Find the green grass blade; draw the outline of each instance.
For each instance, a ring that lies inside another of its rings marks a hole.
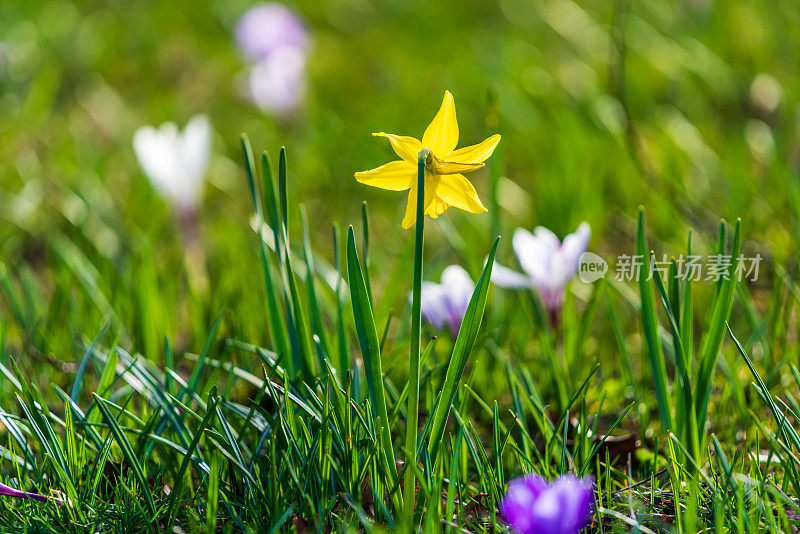
[[[491,248],[483,271],[471,298],[454,345],[443,383],[440,388],[441,396],[432,420],[431,432],[428,445],[428,452],[432,464],[436,465],[439,448],[442,442],[448,417],[470,353],[477,337],[483,315],[490,282],[491,273],[500,237],[497,237]]]
[[[263,200],[259,199],[255,178],[255,164],[249,141],[246,136],[242,136],[242,148],[245,168],[252,199],[258,218],[259,229],[258,231],[261,265],[264,278],[269,330],[277,352],[286,355],[290,354],[288,341],[286,337],[286,331],[275,291],[275,284],[273,280],[269,264],[269,257],[263,233],[264,213]],[[272,183],[268,157],[265,152],[262,156],[262,184]],[[276,239],[279,235],[273,223],[272,229]],[[280,250],[279,241],[275,241],[276,251]],[[263,199],[268,197],[265,189]]]
[[[188,382],[187,390],[182,391],[178,398],[184,398],[187,392],[191,394],[195,392],[198,386],[201,372],[215,340],[217,331],[223,317],[223,313],[220,313],[215,320],[206,338],[204,345]]]
[[[282,273],[285,288],[286,304],[289,316],[288,331],[295,367],[302,370],[302,376],[307,380],[312,380],[315,376],[313,357],[312,342],[304,311],[304,305],[300,297],[292,264],[292,256],[289,243],[287,175],[286,166],[286,150],[282,147],[279,158],[278,189],[281,212],[280,227],[283,240]]]
[[[216,533],[217,515],[219,500],[220,462],[220,455],[216,453],[211,453],[211,459],[210,472],[208,476],[208,488],[206,502],[206,530],[207,534],[212,534]]]
[[[731,261],[728,271],[727,280],[723,280],[713,306],[712,316],[707,330],[704,335],[699,354],[699,368],[695,385],[694,396],[698,425],[704,427],[711,388],[713,375],[725,334],[726,324],[730,316],[735,294],[736,280],[735,268],[741,248],[741,218],[735,224],[733,243],[731,251]]]
[[[370,298],[370,301],[373,302],[373,298],[369,272],[370,270],[369,241],[369,220],[368,205],[366,201],[363,201],[361,205],[362,233],[362,240],[363,270],[367,292]]]
[[[646,243],[644,209],[640,208],[636,229],[636,256],[642,258],[643,262],[638,276],[641,304],[640,310],[642,325],[644,331],[659,411],[665,432],[669,432],[673,429],[672,410],[669,389],[663,352],[658,333],[658,320],[655,306],[653,289],[648,280],[651,270],[651,255]]]
[[[785,436],[792,441],[796,449],[800,450],[800,435],[795,431],[791,425],[786,424],[785,414],[784,416],[772,398],[765,383],[755,368],[752,361],[749,357],[739,341],[735,336],[730,326],[726,323],[727,330],[730,336],[747,365],[756,381],[758,389],[761,397],[767,405],[771,412],[775,421],[778,425],[780,432]]]
[[[85,351],[77,369],[71,390],[70,397],[73,402],[77,402],[77,398],[82,387],[84,374],[93,353],[100,341],[105,335],[108,329],[109,323],[105,322],[98,333]]]
[[[348,274],[352,306],[357,334],[365,367],[371,402],[375,416],[383,422],[382,445],[391,467],[395,464],[394,451],[391,438],[384,386],[379,341],[374,319],[371,303],[366,287],[356,248],[354,233],[351,225],[348,231],[347,256]]]
[[[325,332],[322,313],[316,287],[316,271],[310,241],[310,235],[307,215],[305,207],[301,205],[300,210],[300,214],[302,231],[304,256],[306,267],[306,285],[308,305],[310,313],[311,334],[317,337],[326,357],[331,358],[331,353]],[[320,370],[324,370],[324,363],[320,357]]]
[[[339,225],[334,223],[333,230],[333,241],[335,261],[335,267],[337,274],[337,281],[335,290],[336,306],[336,324],[337,346],[339,366],[338,371],[343,378],[350,368],[350,359],[348,338],[345,326],[345,319],[344,312],[345,306],[344,301],[345,297],[343,287],[345,283],[341,275],[344,271],[342,259],[342,248]]]
[[[685,276],[683,283],[681,298],[680,325],[681,336],[687,369],[692,369],[694,356],[693,310],[692,295],[692,282],[689,276]],[[690,229],[687,239],[687,258],[691,258],[692,252],[691,241],[692,233]]]
[[[196,431],[188,447],[174,480],[174,485],[171,492],[169,506],[167,512],[167,532],[171,531],[174,522],[178,504],[182,498],[184,487],[186,480],[186,473],[192,460],[192,457],[206,429],[214,416],[219,400],[217,396],[217,388],[214,386],[208,396],[207,409],[205,416]]]
[[[677,428],[680,432],[679,436],[693,457],[699,461],[700,457],[700,449],[696,415],[694,409],[693,395],[688,366],[683,348],[678,322],[674,314],[679,308],[679,303],[670,301],[660,274],[657,270],[653,270],[654,280],[673,333],[673,347],[675,355],[675,360],[679,375],[680,403],[677,403],[675,415]],[[670,270],[673,287],[677,286],[674,261]],[[677,288],[673,292],[677,297]]]
[[[143,467],[134,453],[129,442],[124,433],[106,405],[107,401],[96,394],[93,394],[98,407],[114,438],[121,450],[126,462],[129,464],[140,487],[140,491],[144,494],[145,501],[151,516],[150,521],[155,520],[157,513],[155,504],[148,480]]]

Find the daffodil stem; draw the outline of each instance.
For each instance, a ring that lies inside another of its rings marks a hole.
[[[421,152],[419,156],[416,205],[415,242],[415,255],[412,297],[412,315],[410,349],[409,379],[406,436],[405,448],[406,452],[406,460],[403,494],[403,514],[407,527],[413,528],[415,501],[415,489],[416,485],[415,472],[417,443],[418,425],[420,348],[421,344],[421,293],[423,262],[424,227],[425,167],[426,155]]]

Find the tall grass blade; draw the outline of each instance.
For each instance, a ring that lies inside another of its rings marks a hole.
[[[642,322],[654,384],[659,411],[665,432],[670,432],[673,428],[672,409],[664,357],[658,331],[658,320],[655,306],[653,289],[649,282],[651,270],[651,255],[646,243],[644,209],[640,208],[637,222],[635,244],[636,257],[642,259],[642,269],[637,273],[640,292],[641,305],[640,309]]]
[[[174,480],[174,486],[170,495],[170,500],[167,512],[167,532],[171,531],[175,520],[175,516],[177,512],[177,507],[182,499],[184,487],[186,480],[186,473],[192,460],[192,457],[206,429],[214,416],[219,400],[217,396],[217,388],[214,386],[208,396],[207,409],[205,416],[196,431],[188,447]]]
[[[490,282],[491,273],[500,237],[497,237],[491,248],[483,271],[471,298],[454,345],[445,376],[440,389],[441,393],[440,398],[433,416],[430,436],[428,444],[428,453],[434,466],[436,462],[445,431],[445,426],[463,374],[469,355],[476,340],[482,319]]]
[[[259,197],[255,179],[255,165],[249,139],[243,135],[241,140],[245,167],[252,199],[258,218],[259,228],[258,232],[259,240],[259,247],[262,271],[264,278],[269,330],[271,338],[278,353],[289,356],[290,352],[284,324],[275,291],[274,283],[270,269],[267,248],[265,243],[263,223],[265,222],[263,202]],[[262,183],[272,183],[268,157],[265,153],[262,157]],[[273,231],[277,239],[277,233],[273,225]],[[276,241],[276,250],[279,250],[277,240]],[[266,190],[263,198],[267,197]]]
[[[705,426],[706,414],[711,391],[712,379],[725,334],[726,324],[730,316],[735,294],[736,281],[736,266],[741,248],[741,219],[738,219],[735,226],[733,242],[730,256],[731,260],[726,277],[722,277],[718,293],[713,306],[713,310],[709,324],[702,341],[698,359],[699,368],[695,384],[694,395],[698,425]]]
[[[354,233],[351,225],[348,230],[347,257],[347,267],[352,306],[357,334],[365,367],[371,403],[375,417],[384,422],[381,435],[382,447],[386,455],[390,466],[395,466],[395,460],[388,417],[378,336],[375,324],[371,303],[366,287],[356,248]]]
[[[144,469],[135,454],[129,442],[117,421],[106,405],[107,401],[96,394],[93,394],[98,407],[115,440],[120,448],[125,460],[130,466],[139,485],[151,516],[150,521],[155,520],[157,513],[152,493]]]

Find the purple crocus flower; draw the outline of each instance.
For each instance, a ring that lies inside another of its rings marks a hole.
[[[39,501],[49,501],[50,499],[43,495],[35,493],[30,493],[19,490],[16,489],[1,483],[0,484],[0,496],[14,497],[25,498],[30,498]],[[53,499],[57,504],[61,504],[62,501],[59,499]]]
[[[440,283],[424,281],[421,288],[421,311],[424,319],[437,329],[442,329],[446,324],[452,337],[456,337],[467,309],[471,297],[475,288],[475,285],[467,272],[461,267],[457,265],[450,265],[443,270]]]
[[[562,243],[554,233],[542,226],[536,227],[533,233],[521,228],[515,230],[512,240],[512,245],[520,265],[526,274],[522,274],[500,265],[494,264],[491,280],[498,286],[510,288],[530,287],[536,290],[552,317],[556,317],[563,304],[566,284],[576,274],[581,254],[586,251],[591,232],[588,224],[583,222],[575,232],[566,236]]]
[[[304,51],[295,46],[285,46],[279,48],[251,68],[248,81],[249,96],[262,109],[283,116],[289,115],[297,109],[305,96],[305,74],[306,56]]]
[[[500,511],[505,520],[517,534],[574,534],[587,525],[590,519],[593,499],[593,481],[591,477],[580,479],[572,475],[565,475],[550,483],[538,475],[530,474],[524,477],[513,480],[509,483],[506,494],[500,505]]]
[[[305,95],[306,78],[305,73],[309,37],[300,19],[288,8],[277,2],[267,2],[250,9],[240,20],[236,29],[236,39],[243,52],[253,63],[250,68],[247,79],[247,96],[263,110],[281,116],[289,116],[298,108]]]
[[[309,39],[302,22],[292,11],[282,4],[277,2],[266,2],[253,7],[244,14],[238,23],[235,32],[237,42],[245,55],[254,62],[260,62],[282,47],[293,47],[303,51],[307,48]]]

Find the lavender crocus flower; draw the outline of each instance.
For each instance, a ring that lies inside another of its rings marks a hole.
[[[235,32],[237,42],[242,51],[251,61],[260,62],[282,47],[294,47],[304,52],[308,45],[308,35],[300,19],[287,7],[277,2],[266,2],[252,8],[244,14],[237,25]]]
[[[267,2],[250,9],[240,20],[236,29],[236,39],[243,52],[253,63],[250,68],[247,79],[247,96],[263,110],[281,116],[289,116],[298,108],[305,95],[305,69],[309,40],[308,35],[301,21],[291,10],[278,2]]]
[[[424,281],[421,288],[421,311],[424,319],[437,329],[442,329],[446,324],[453,339],[457,336],[475,286],[468,273],[461,267],[457,265],[452,265],[445,268],[442,274],[440,283]]]
[[[512,245],[520,265],[526,274],[522,274],[498,264],[494,264],[491,281],[500,287],[513,288],[531,287],[535,289],[552,317],[556,317],[563,304],[566,284],[576,274],[581,254],[586,251],[591,232],[588,224],[583,222],[575,232],[566,236],[562,243],[555,234],[542,226],[536,227],[533,234],[521,228],[515,230],[512,240]]]
[[[14,497],[25,498],[30,498],[39,501],[47,501],[51,499],[43,495],[35,493],[30,493],[19,490],[16,489],[1,483],[0,484],[0,496]],[[62,501],[59,499],[53,499],[57,504],[61,504]]]
[[[500,511],[505,520],[517,534],[574,534],[587,525],[591,516],[593,485],[593,479],[589,477],[581,480],[572,475],[565,475],[550,483],[538,475],[532,474],[513,480],[509,483],[506,494],[500,505]]]
[[[285,46],[277,49],[267,57],[256,64],[250,70],[248,82],[249,95],[255,103],[262,109],[283,116],[289,115],[297,109],[305,96],[305,72],[306,56],[304,51],[295,46]]]

